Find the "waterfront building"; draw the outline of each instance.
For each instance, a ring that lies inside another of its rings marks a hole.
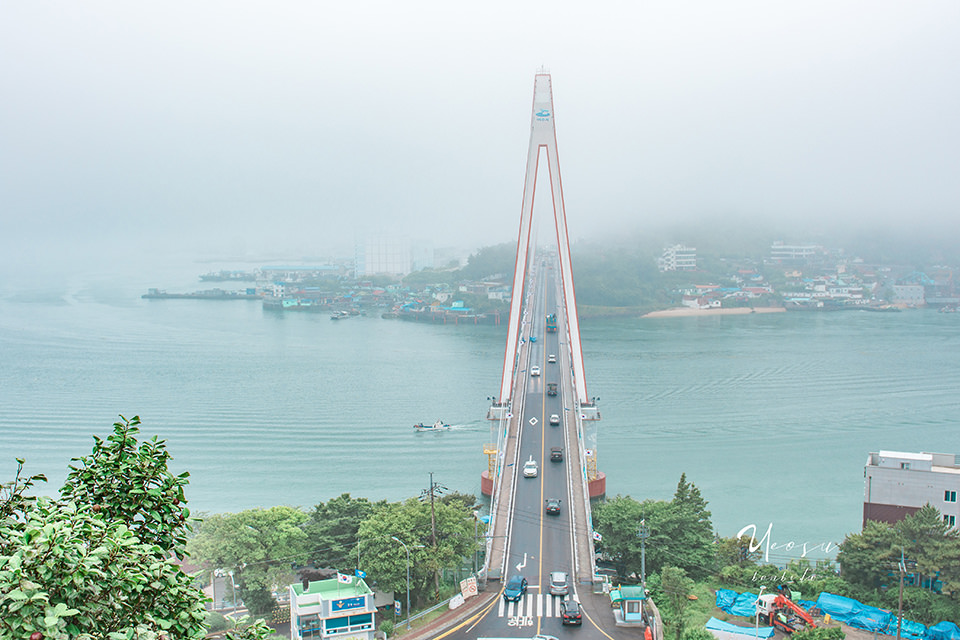
[[[788,245],[780,241],[775,241],[771,247],[770,254],[770,261],[778,264],[801,265],[808,264],[819,258],[824,252],[823,248],[818,245],[810,244],[792,245]]]
[[[376,606],[374,593],[361,578],[339,574],[337,578],[315,581],[305,580],[301,583],[290,585],[290,636],[292,640],[343,638],[370,640],[374,639]]]
[[[865,494],[863,506],[863,526],[869,520],[894,523],[914,513],[928,503],[940,511],[945,522],[954,528],[960,520],[960,503],[956,500],[960,486],[960,465],[955,454],[880,451],[869,453],[864,472],[865,484]]]
[[[675,271],[696,271],[697,265],[696,248],[686,246],[682,244],[677,244],[665,248],[662,255],[658,260],[658,267],[660,272]]]
[[[892,286],[893,294],[891,302],[895,304],[907,305],[912,307],[925,306],[925,287],[921,284],[899,284]]]

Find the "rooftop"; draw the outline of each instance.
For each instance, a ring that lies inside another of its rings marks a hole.
[[[340,582],[337,578],[309,582],[306,591],[301,583],[291,585],[296,596],[309,595],[319,595],[321,599],[328,600],[345,597],[368,595],[373,593],[361,578],[351,577],[351,583]]]

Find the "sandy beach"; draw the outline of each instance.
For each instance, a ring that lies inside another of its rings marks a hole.
[[[779,313],[787,311],[781,307],[763,307],[751,308],[747,307],[729,308],[696,309],[688,307],[670,309],[650,312],[640,317],[645,318],[684,317],[719,315],[738,315],[756,313]]]

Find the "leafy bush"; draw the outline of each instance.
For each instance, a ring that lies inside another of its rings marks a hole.
[[[392,636],[395,630],[395,626],[393,621],[388,619],[384,619],[379,626],[379,630],[383,632],[388,639],[391,635]]]
[[[224,616],[218,612],[212,611],[207,614],[206,623],[209,632],[219,632],[233,627],[232,623]]]
[[[845,634],[841,627],[832,627],[828,628],[822,627],[794,632],[791,636],[792,640],[844,640]]]

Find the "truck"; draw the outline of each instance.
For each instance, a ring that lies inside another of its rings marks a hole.
[[[549,333],[553,333],[558,331],[557,318],[556,313],[552,314],[548,314],[546,317],[546,331]]]
[[[557,394],[557,383],[547,383],[547,395],[550,396],[556,396]]]
[[[781,594],[765,594],[760,596],[757,605],[757,611],[759,618],[771,626],[788,634],[808,628],[816,627],[814,620],[806,611]]]

